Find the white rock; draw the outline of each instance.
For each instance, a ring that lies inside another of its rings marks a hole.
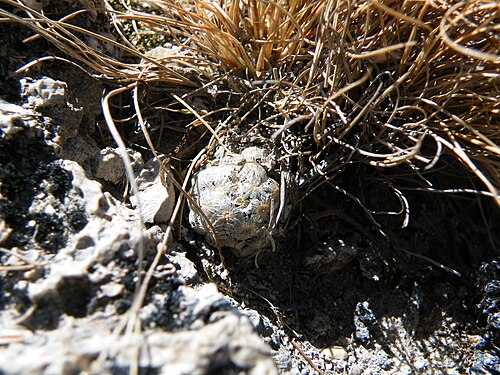
[[[37,122],[35,113],[20,106],[12,104],[0,99],[0,138],[8,139],[25,129],[34,126]]]
[[[45,332],[39,330],[31,338],[32,345],[28,346],[24,342],[11,343],[8,350],[0,350],[0,368],[8,374],[69,374],[80,373],[103,374],[115,373],[117,368],[124,369],[127,373],[137,357],[139,368],[152,368],[159,374],[180,375],[184,374],[199,375],[207,374],[218,368],[226,370],[234,365],[244,368],[249,375],[278,375],[277,369],[272,360],[269,349],[253,331],[252,327],[246,318],[235,314],[228,314],[225,318],[196,330],[171,333],[158,329],[140,334],[134,333],[121,336],[113,334],[113,330],[119,323],[117,319],[100,317],[77,319],[66,317],[60,321],[60,329]],[[104,353],[110,354],[102,359],[98,356]],[[31,360],[25,359],[28,352]]]
[[[115,184],[121,181],[125,175],[125,169],[122,158],[122,153],[120,148],[106,147],[100,151],[95,159],[94,168],[94,177],[99,178],[112,183]],[[127,150],[132,161],[132,168],[134,169],[142,164],[142,157],[140,153],[132,150]]]
[[[102,216],[108,207],[105,196],[102,191],[102,186],[98,181],[89,180],[81,166],[75,162],[67,160],[63,160],[61,164],[65,170],[71,173],[72,177],[72,186],[83,195],[86,203],[85,208],[87,215],[91,217],[96,216]]]
[[[81,166],[74,162],[66,160],[61,162],[61,167],[72,174],[72,185],[67,198],[69,200],[83,199],[88,222],[83,229],[73,236],[66,247],[58,251],[45,270],[46,276],[29,285],[28,290],[28,295],[33,302],[45,299],[50,295],[57,294],[58,286],[68,278],[88,278],[90,268],[100,264],[107,264],[115,258],[116,253],[130,249],[137,251],[141,242],[147,243],[148,237],[147,231],[139,225],[139,220],[135,212],[115,200],[109,193],[103,192],[101,184],[95,181],[89,180]]]
[[[66,103],[66,96],[67,86],[65,82],[55,80],[48,77],[44,77],[35,80],[29,77],[25,77],[20,80],[21,88],[21,95],[25,100],[25,107],[37,109],[41,107],[47,107]]]
[[[332,346],[334,347],[327,348],[322,350],[321,353],[325,356],[331,360],[342,360],[344,361],[348,359],[348,354],[344,347],[337,346]]]
[[[130,200],[134,207],[140,206],[140,211],[144,222],[149,223],[160,223],[167,222],[171,216],[175,202],[175,192],[172,184],[168,180],[166,188],[162,183],[160,173],[160,165],[156,160],[152,159],[141,168],[136,175],[136,182],[138,186],[139,193],[130,197]]]
[[[181,277],[188,283],[192,283],[196,282],[200,280],[198,274],[195,264],[187,258],[185,253],[180,252],[178,253],[173,253],[170,258],[173,263],[178,265],[179,269],[178,272],[180,277]]]
[[[107,296],[108,297],[112,298],[122,294],[125,289],[124,285],[116,283],[110,282],[110,283],[102,285],[100,289],[102,290],[103,294]]]

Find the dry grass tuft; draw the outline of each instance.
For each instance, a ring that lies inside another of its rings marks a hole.
[[[282,144],[281,150],[290,156],[301,154],[311,160],[311,167],[319,163],[332,148],[343,148],[359,161],[382,169],[406,164],[417,174],[427,173],[437,167],[442,156],[448,154],[462,167],[470,171],[482,182],[484,189],[477,189],[500,202],[498,190],[500,185],[499,110],[499,88],[500,64],[498,26],[500,5],[494,1],[474,1],[454,3],[431,1],[276,1],[227,1],[215,2],[196,0],[192,2],[152,1],[156,16],[131,10],[116,17],[143,23],[156,32],[167,35],[182,48],[162,61],[162,67],[150,65],[148,74],[167,84],[176,77],[165,66],[178,73],[190,68],[189,81],[198,85],[198,89],[184,96],[204,95],[213,84],[220,91],[230,91],[235,99],[222,112],[220,104],[211,107],[218,115],[205,116],[213,124],[225,123],[226,128],[243,128],[243,133],[260,125],[272,130],[274,139]],[[324,166],[319,174],[334,173],[329,166]],[[315,147],[307,146],[309,137],[314,141]]]
[[[499,110],[500,41],[498,32],[500,5],[495,1],[473,1],[449,3],[445,1],[391,1],[387,0],[349,1],[285,0],[203,1],[154,0],[150,2],[151,12],[137,11],[121,1],[123,11],[116,11],[108,4],[108,11],[120,32],[122,22],[132,22],[153,33],[170,39],[178,48],[160,58],[142,55],[121,33],[122,41],[117,41],[71,24],[72,14],[61,20],[52,20],[14,0],[0,1],[26,13],[0,11],[5,20],[21,23],[52,42],[74,62],[82,63],[102,77],[124,83],[143,82],[179,92],[179,86],[184,97],[212,97],[211,112],[202,115],[217,133],[226,134],[236,127],[245,134],[256,127],[272,130],[274,140],[281,143],[284,155],[308,157],[311,169],[333,149],[344,149],[360,162],[379,168],[389,168],[406,164],[417,174],[426,173],[438,166],[443,155],[452,155],[457,164],[473,173],[485,188],[479,190],[500,202],[498,189],[500,185]],[[124,62],[82,41],[82,35],[121,50],[124,55],[142,59],[140,63]],[[331,168],[324,166],[318,174],[332,173]],[[309,137],[316,146],[310,146]]]
[[[56,21],[16,0],[0,0],[6,7],[0,10],[0,22],[16,22],[33,30],[34,35],[26,44],[40,36],[53,43],[65,56],[47,56],[20,68],[20,73],[45,60],[62,60],[79,66],[93,76],[120,84],[103,99],[106,120],[114,136],[123,146],[109,103],[113,96],[132,93],[135,116],[153,153],[158,155],[146,125],[150,113],[158,109],[189,116],[192,122],[181,131],[199,127],[212,136],[209,146],[218,141],[228,148],[234,143],[253,143],[257,136],[274,144],[283,171],[291,172],[310,192],[325,180],[330,180],[348,163],[360,163],[385,172],[395,170],[418,177],[420,184],[412,187],[433,191],[474,193],[490,196],[500,205],[500,2],[493,0],[448,1],[440,0],[336,0],[213,0],[151,0],[149,12],[132,8],[125,0],[106,1],[106,11],[115,26],[117,40],[71,23],[85,8]],[[173,226],[169,226],[163,244],[139,288],[128,319],[120,329],[139,330],[137,317],[154,269],[163,254]],[[127,35],[127,24],[148,38],[161,36],[160,40],[169,39],[174,47],[159,55],[141,53]],[[428,177],[448,165],[480,184],[464,179],[464,186],[435,187]],[[186,192],[190,177],[209,145],[193,158],[177,183],[170,168],[164,169],[185,197],[192,200]],[[400,189],[394,188],[404,207],[406,201]],[[178,200],[172,221],[181,210],[183,204]],[[181,143],[181,149],[191,151],[189,143]],[[152,91],[156,95],[153,101],[146,98]]]
[[[164,1],[154,2],[169,17],[164,20],[168,26],[165,30],[178,39],[187,41],[187,43],[180,42],[217,65],[219,71],[244,73],[249,78],[261,78],[270,70],[289,66],[298,55],[307,54],[313,44],[323,5],[321,2],[311,0],[291,2],[287,7],[284,1],[266,2],[253,0],[246,2],[213,2],[195,1],[192,8],[172,1]]]

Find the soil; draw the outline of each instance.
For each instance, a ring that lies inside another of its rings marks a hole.
[[[404,225],[404,216],[381,213],[398,209],[398,197],[386,187],[390,176],[352,164],[331,184],[325,184],[305,198],[305,190],[297,193],[304,198],[291,214],[286,229],[276,240],[276,249],[241,258],[223,248],[224,263],[217,250],[207,245],[203,238],[186,228],[179,228],[155,272],[139,315],[142,332],[135,342],[147,342],[152,354],[132,359],[133,349],[119,340],[107,341],[133,304],[139,273],[137,249],[141,240],[145,246],[143,269],[151,265],[167,225],[147,224],[143,231],[133,219],[137,213],[123,197],[125,176],[116,184],[94,174],[101,150],[115,146],[105,128],[99,102],[105,82],[97,82],[72,65],[50,62],[38,64],[20,76],[13,71],[36,57],[59,53],[41,38],[27,48],[21,41],[32,34],[18,25],[1,23],[0,90],[2,125],[0,136],[0,273],[0,374],[41,373],[127,373],[137,365],[140,373],[199,374],[465,374],[500,373],[500,254],[499,209],[487,198],[462,194],[450,195],[404,190],[410,208],[408,225]],[[21,90],[21,78],[39,79],[47,77],[67,84],[65,103],[33,108]],[[141,153],[145,161],[152,156],[135,142],[132,132],[124,132],[129,147]],[[79,21],[105,31],[107,20],[86,15]],[[438,186],[450,185],[458,176],[447,170],[433,181]],[[180,137],[175,132],[160,151],[168,154]],[[369,214],[344,190],[351,192],[376,214]],[[72,9],[57,9],[62,14]]]

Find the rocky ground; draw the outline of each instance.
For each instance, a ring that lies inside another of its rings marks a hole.
[[[139,373],[144,374],[476,374],[499,373],[500,279],[498,209],[485,199],[468,196],[451,197],[418,192],[409,193],[411,212],[409,225],[402,230],[387,218],[388,239],[382,237],[358,207],[341,192],[326,186],[305,200],[302,208],[292,215],[290,229],[277,239],[277,250],[241,259],[228,252],[223,266],[217,252],[187,228],[178,228],[153,276],[138,318],[141,329],[131,329],[126,313],[132,309],[138,281],[154,259],[176,196],[162,187],[149,153],[130,141],[128,150],[140,182],[145,225],[140,224],[134,202],[123,198],[126,182],[119,150],[110,139],[104,123],[100,101],[105,85],[72,66],[48,61],[20,74],[13,73],[16,68],[53,48],[41,40],[29,52],[20,40],[30,34],[18,26],[2,24],[0,79],[0,369],[1,374]],[[375,185],[367,191],[369,203],[385,207],[378,197],[386,197]],[[347,186],[359,182],[359,175],[344,173],[341,181]],[[143,246],[144,260],[139,264],[138,251]],[[362,175],[367,187],[374,176]],[[330,207],[323,202],[338,202]]]

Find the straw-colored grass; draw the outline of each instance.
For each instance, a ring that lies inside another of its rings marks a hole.
[[[353,157],[376,168],[388,168],[407,163],[416,173],[432,171],[443,154],[451,154],[458,164],[477,177],[484,187],[477,190],[499,201],[499,100],[500,55],[499,24],[500,5],[495,1],[448,2],[423,0],[415,1],[337,1],[297,0],[193,1],[157,0],[149,2],[154,12],[146,13],[135,10],[121,0],[123,11],[114,11],[108,3],[108,10],[119,30],[122,22],[132,22],[183,47],[161,59],[144,56],[121,34],[122,40],[115,41],[92,31],[73,26],[70,20],[78,14],[69,15],[62,20],[52,20],[14,0],[0,0],[26,13],[0,10],[4,21],[21,23],[55,44],[74,63],[81,63],[100,77],[126,83],[137,81],[174,90],[184,87],[183,96],[206,96],[209,89],[216,85],[218,91],[232,92],[234,100],[224,109],[217,100],[212,100],[214,115],[203,116],[218,131],[225,131],[219,124],[248,130],[255,126],[267,126],[277,143],[311,137],[318,148],[283,147],[290,155],[304,154],[317,161],[334,147],[353,151]],[[124,62],[82,42],[82,35],[122,50],[125,55],[143,58],[141,63]],[[267,116],[256,115],[256,109],[264,109]]]
[[[222,111],[214,105],[217,115],[205,116],[214,126],[223,123],[228,127],[241,127],[244,132],[256,126],[271,128],[276,142],[290,143],[283,153],[307,155],[317,162],[334,147],[351,150],[357,160],[381,169],[406,164],[418,174],[437,168],[442,155],[452,155],[458,164],[476,176],[484,187],[477,189],[499,201],[500,132],[498,124],[500,107],[499,4],[494,1],[471,1],[452,4],[434,1],[256,1],[195,1],[191,3],[170,0],[152,2],[156,8],[156,16],[131,10],[116,15],[116,19],[137,21],[158,33],[168,35],[174,43],[182,46],[180,53],[168,56],[162,63],[163,67],[149,63],[144,79],[151,76],[168,86],[185,67],[199,73],[199,82],[189,73],[189,82],[176,81],[187,86],[195,82],[199,88],[186,96],[205,95],[210,86],[216,85],[220,91],[227,90],[246,103],[235,104]],[[301,149],[295,140],[311,137],[318,148]],[[267,117],[255,114],[257,109],[264,109]]]

